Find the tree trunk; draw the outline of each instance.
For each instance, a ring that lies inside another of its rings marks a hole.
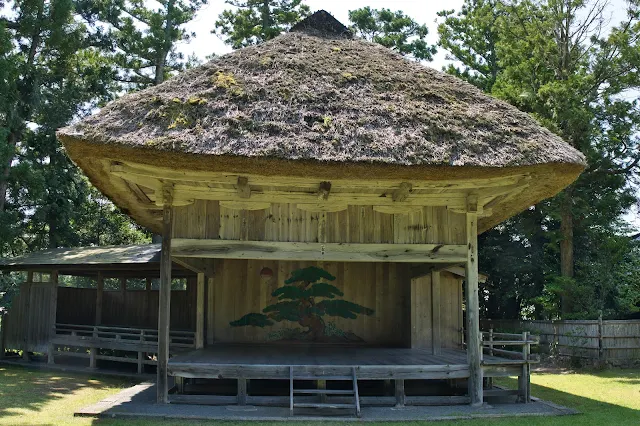
[[[561,206],[561,221],[560,230],[561,234],[560,249],[560,268],[561,276],[567,278],[574,278],[574,253],[573,230],[572,193],[571,187],[565,191]],[[570,302],[566,294],[563,294],[561,302],[561,311],[563,315],[570,312]]]

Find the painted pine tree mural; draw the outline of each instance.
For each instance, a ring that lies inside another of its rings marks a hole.
[[[342,332],[336,336],[335,331],[330,332],[325,317],[332,317],[350,319],[356,319],[359,314],[370,316],[374,314],[374,310],[340,298],[344,296],[343,291],[326,281],[335,281],[336,278],[322,268],[312,266],[291,272],[291,277],[285,281],[285,285],[273,291],[271,295],[278,299],[276,303],[266,306],[261,313],[250,313],[235,321],[230,322],[231,327],[254,326],[263,328],[285,321],[296,323],[302,327],[302,331],[296,336],[289,334],[289,338],[304,340],[319,341],[343,340],[363,340],[351,333]]]

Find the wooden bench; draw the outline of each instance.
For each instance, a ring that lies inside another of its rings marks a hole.
[[[138,373],[142,373],[144,365],[156,365],[157,361],[153,358],[144,357],[146,353],[156,354],[158,350],[158,335],[157,330],[140,328],[84,325],[70,324],[55,324],[55,336],[50,340],[48,356],[48,362],[52,365],[55,361],[54,356],[61,355],[84,358],[89,358],[89,366],[95,369],[97,360],[103,360],[120,362],[137,363],[138,367]],[[195,332],[189,331],[179,331],[171,330],[170,335],[170,352],[175,353],[195,349]],[[100,349],[120,351],[138,354],[136,358],[126,356],[106,355],[99,354]],[[76,348],[89,349],[88,353],[84,351],[78,352],[66,350],[60,350],[60,348]]]

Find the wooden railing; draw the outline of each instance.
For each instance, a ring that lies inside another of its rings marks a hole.
[[[530,401],[531,396],[530,385],[530,364],[539,362],[539,356],[531,354],[531,345],[538,345],[540,340],[538,336],[533,336],[528,332],[524,332],[520,334],[506,333],[498,333],[491,329],[487,332],[481,332],[482,344],[482,349],[481,356],[483,365],[521,365],[522,370],[518,377],[518,388],[517,393],[522,401],[526,403]],[[492,357],[509,358],[500,360],[490,359],[484,359],[485,354]],[[513,350],[512,347],[520,347],[520,350]]]
[[[55,337],[51,339],[49,351],[49,362],[53,364],[55,355],[62,355],[76,357],[89,358],[91,367],[96,367],[96,360],[102,360],[136,363],[138,364],[138,372],[142,373],[143,365],[156,365],[155,357],[144,355],[157,353],[158,333],[156,329],[68,324],[59,324],[55,324]],[[171,330],[170,335],[170,352],[178,352],[195,348],[195,332]],[[107,355],[98,353],[100,349],[117,351],[115,355]],[[89,352],[74,352],[69,348],[82,348],[89,349]],[[125,353],[138,353],[136,358],[129,357]],[[58,350],[63,347],[68,350]]]
[[[538,336],[533,336],[528,332],[524,332],[520,334],[504,333],[497,333],[491,329],[487,332],[482,332],[482,339],[483,353],[492,356],[505,357],[520,363],[524,362],[531,363],[539,362],[539,358],[531,353],[531,346],[539,344],[540,340]],[[514,347],[522,347],[518,350],[511,350]]]

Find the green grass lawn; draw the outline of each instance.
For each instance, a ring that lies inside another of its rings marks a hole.
[[[1,366],[0,371],[0,425],[125,425],[188,425],[207,424],[203,422],[168,421],[164,422],[141,420],[136,421],[111,419],[99,420],[87,418],[74,418],[73,413],[76,409],[96,402],[134,383],[123,379],[92,377],[63,373],[28,370],[17,367]],[[492,419],[490,424],[503,425],[523,425],[531,426],[542,425],[640,425],[640,369],[621,370],[614,369],[602,371],[584,371],[577,373],[555,374],[533,374],[532,379],[532,393],[539,398],[579,410],[582,414],[576,416],[550,417],[543,418],[537,417],[502,419]],[[430,423],[440,425],[461,424],[473,426],[487,424],[488,420],[471,420],[467,421]],[[514,386],[515,380],[506,379],[499,384]],[[235,422],[226,422],[227,426],[240,425]],[[289,426],[303,423],[286,422]],[[242,423],[246,425],[254,425],[257,423]],[[347,423],[334,423],[343,426]]]

